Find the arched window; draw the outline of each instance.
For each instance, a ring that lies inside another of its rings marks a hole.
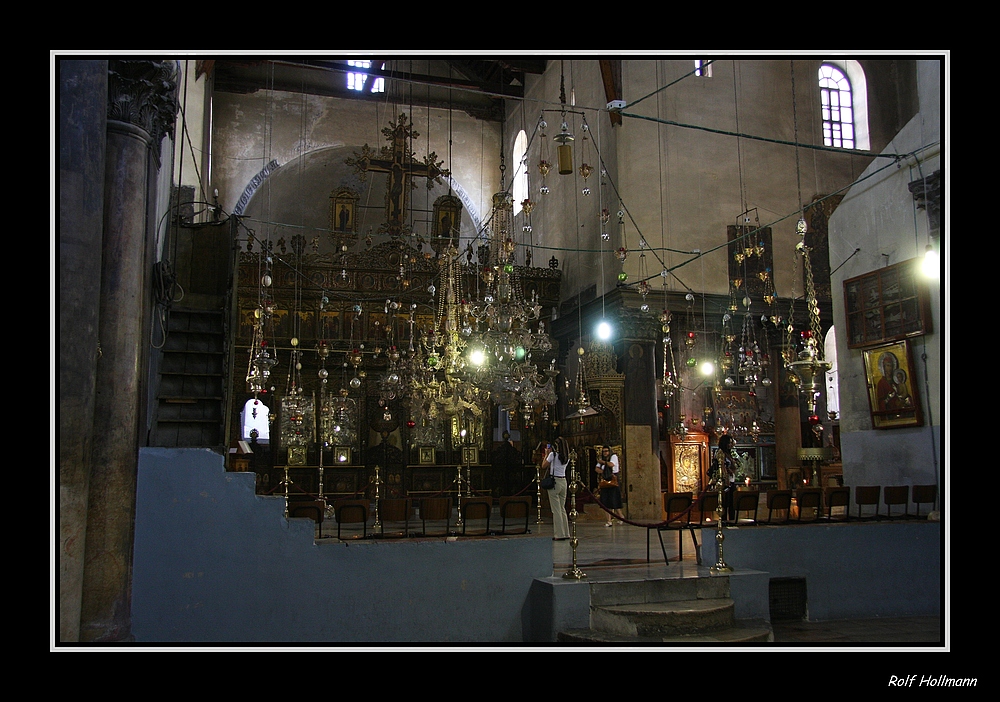
[[[819,70],[819,84],[821,95],[824,145],[840,148],[855,149],[854,105],[851,84],[846,75],[836,66],[829,64],[822,64]]]
[[[517,215],[522,209],[521,203],[528,197],[528,185],[527,168],[525,160],[527,145],[526,132],[522,129],[516,137],[513,152],[513,161],[515,168],[512,185],[513,214]]]
[[[867,82],[863,68],[858,61],[834,59],[822,62],[819,72],[819,84],[823,115],[824,143],[829,146],[867,150],[871,149],[869,129]],[[834,143],[836,135],[840,140],[839,144]],[[849,130],[844,130],[845,123],[849,125]]]
[[[255,428],[258,432],[257,442],[263,444],[269,443],[269,408],[258,399],[250,398],[245,404],[241,414],[241,437],[245,442],[251,439],[250,433]]]

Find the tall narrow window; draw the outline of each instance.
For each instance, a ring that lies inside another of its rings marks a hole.
[[[851,84],[847,77],[838,67],[824,63],[819,70],[819,84],[821,95],[824,145],[840,148],[855,149],[854,108]]]
[[[702,59],[696,59],[694,62],[695,69],[693,74],[698,77],[712,77],[711,61]]]
[[[513,162],[515,165],[515,172],[513,177],[512,190],[513,212],[515,216],[521,211],[523,200],[528,197],[527,192],[528,188],[527,169],[525,160],[527,145],[527,138],[524,130],[521,130],[515,140],[513,152]]]

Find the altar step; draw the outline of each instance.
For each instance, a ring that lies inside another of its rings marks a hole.
[[[773,633],[768,622],[735,620],[734,603],[729,594],[729,578],[725,576],[705,576],[692,578],[615,582],[591,582],[590,628],[559,632],[556,639],[561,642],[600,643],[645,643],[674,644],[679,646],[707,644],[735,644],[773,641]]]

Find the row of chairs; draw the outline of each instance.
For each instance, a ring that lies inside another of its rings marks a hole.
[[[825,488],[803,488],[795,490],[770,490],[765,493],[766,523],[787,523],[793,520],[792,504],[794,500],[797,511],[794,521],[847,521],[851,519],[850,508],[851,489],[847,486],[832,486]],[[937,485],[875,486],[856,486],[854,490],[854,502],[859,520],[882,519],[881,504],[886,505],[885,519],[909,518],[924,518],[928,515],[920,510],[922,506],[933,507],[937,497]],[[757,524],[760,495],[759,491],[743,491],[737,493],[734,499],[734,505],[737,512],[737,523]],[[911,491],[915,512],[910,514]]]
[[[795,522],[820,521],[850,521],[850,486],[832,486],[825,488],[803,488],[795,490],[770,490],[765,493],[766,524],[789,523],[792,519],[792,502],[794,498],[797,508]],[[665,562],[668,562],[662,535],[664,531],[678,531],[678,560],[683,560],[683,531],[688,529],[695,549],[698,565],[702,563],[700,549],[694,532],[696,528],[717,526],[718,492],[704,492],[697,498],[690,492],[663,492],[663,508],[667,518],[665,523],[647,527],[647,563],[650,559],[649,544],[649,532],[656,528]],[[937,497],[937,485],[912,485],[912,501],[915,505],[915,514],[909,514],[911,486],[856,486],[855,497],[859,520],[871,519],[880,520],[880,494],[884,499],[887,519],[927,517],[921,511],[921,505],[934,505]],[[760,491],[738,491],[734,498],[737,524],[759,524]],[[862,509],[874,507],[874,514],[864,514]],[[903,514],[894,513],[893,508],[903,508]]]
[[[383,498],[378,501],[379,538],[416,536],[451,535],[454,500],[450,497],[428,497],[424,498]],[[531,509],[531,496],[506,496],[499,499],[500,530],[491,530],[490,524],[494,506],[492,497],[478,497],[463,499],[461,503],[462,535],[513,534],[529,533],[528,525]],[[346,524],[361,525],[361,537],[366,539],[368,522],[375,517],[371,501],[364,499],[340,499],[333,502],[334,517],[337,523],[337,538],[342,539],[342,527]],[[324,509],[321,502],[291,502],[288,509],[289,517],[308,517],[314,519],[321,534]],[[410,523],[415,514],[415,508],[420,510],[421,532],[411,534]],[[472,521],[483,522],[481,531],[471,532],[469,526]],[[428,521],[435,530],[433,534],[428,531]],[[440,522],[444,522],[443,531],[439,532]],[[512,529],[521,529],[508,532],[508,522]]]

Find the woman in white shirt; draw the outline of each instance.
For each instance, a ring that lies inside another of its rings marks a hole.
[[[555,480],[555,487],[546,491],[553,516],[553,540],[558,541],[566,540],[570,537],[568,518],[565,507],[567,496],[566,468],[569,460],[569,451],[567,443],[563,436],[556,439],[554,447],[550,444],[545,447],[543,454],[542,467],[552,474]]]

